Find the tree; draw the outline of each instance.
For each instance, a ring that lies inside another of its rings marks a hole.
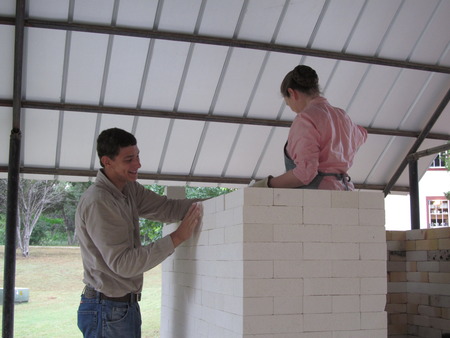
[[[57,217],[63,219],[63,223],[66,231],[68,245],[73,245],[77,244],[77,240],[75,230],[75,214],[79,199],[84,192],[93,182],[61,182],[62,188],[65,193],[64,193],[60,202],[56,204],[52,207],[46,212],[47,216]]]
[[[64,197],[65,191],[62,186],[57,181],[41,180],[43,181],[22,179],[21,178],[19,186],[19,204],[17,236],[18,244],[24,257],[29,257],[29,248],[31,235],[43,211],[60,202]]]
[[[448,150],[444,152],[439,155],[443,158],[447,171],[450,171],[450,151]],[[444,194],[447,200],[450,200],[450,191],[446,191],[448,192],[444,192]]]

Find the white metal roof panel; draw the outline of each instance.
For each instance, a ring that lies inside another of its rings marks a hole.
[[[105,65],[108,42],[108,36],[104,35],[73,32],[71,38],[69,63],[68,68],[68,77],[66,95],[66,101],[74,103],[95,104],[99,104],[102,87],[103,77],[105,70]]]
[[[280,81],[296,64],[308,64],[317,71],[324,96],[334,105],[345,109],[354,121],[373,130],[356,158],[350,173],[355,183],[383,186],[392,178],[420,134],[443,103],[445,107],[430,131],[439,139],[425,139],[419,149],[444,144],[449,138],[450,115],[446,96],[450,87],[450,22],[448,18],[450,2],[443,0],[345,0],[339,1],[287,0],[168,0],[150,1],[28,0],[25,13],[22,109],[23,149],[20,160],[28,172],[39,167],[49,171],[61,168],[90,174],[99,166],[95,151],[95,140],[100,131],[109,127],[119,127],[136,134],[141,152],[142,173],[160,182],[171,182],[173,176],[190,177],[199,184],[211,183],[211,177],[233,181],[283,173],[282,149],[287,136],[288,124],[296,115],[285,105],[279,91]],[[0,106],[1,122],[8,123],[1,131],[9,136],[12,114],[14,70],[14,0],[0,2],[0,56],[3,61],[0,65]],[[408,186],[407,170],[403,170],[395,185]],[[0,164],[2,170],[7,167],[7,156],[2,156]],[[427,165],[419,161],[420,170],[424,171]],[[408,137],[392,135],[412,132]],[[434,72],[428,68],[443,66]]]

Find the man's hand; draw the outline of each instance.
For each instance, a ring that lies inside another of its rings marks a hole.
[[[203,214],[203,205],[199,202],[192,204],[178,228],[170,235],[172,239],[174,247],[176,247],[186,240],[190,238],[201,222]]]

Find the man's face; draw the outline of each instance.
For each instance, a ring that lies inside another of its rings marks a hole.
[[[106,175],[113,184],[121,190],[127,182],[133,182],[137,180],[138,176],[138,170],[141,166],[139,156],[139,150],[137,145],[120,148],[118,155],[113,159],[106,156],[102,156],[102,161],[104,165],[104,170]]]

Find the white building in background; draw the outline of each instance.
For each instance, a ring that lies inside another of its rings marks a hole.
[[[420,227],[422,229],[430,228],[449,227],[449,200],[445,197],[444,193],[450,191],[450,172],[446,170],[443,162],[438,155],[422,178],[419,183]],[[410,198],[409,194],[399,195],[401,194],[390,194],[385,198],[386,230],[409,230],[411,226],[410,209]]]

